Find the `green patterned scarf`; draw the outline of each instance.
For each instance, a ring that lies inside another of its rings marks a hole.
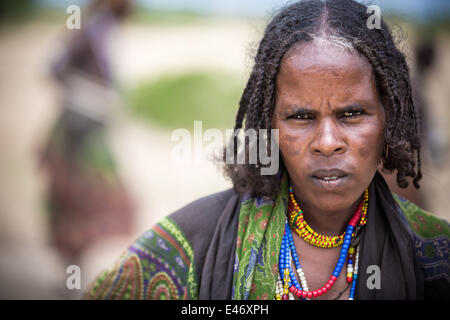
[[[289,182],[286,174],[284,175],[281,184],[281,190],[275,201],[259,197],[255,198],[249,198],[242,203],[239,215],[239,223],[237,240],[236,245],[236,253],[234,270],[232,299],[247,300],[272,299],[275,295],[275,288],[278,277],[278,265],[280,248],[283,235],[288,201],[289,189]]]

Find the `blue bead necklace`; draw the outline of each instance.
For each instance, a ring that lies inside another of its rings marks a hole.
[[[276,293],[276,298],[286,300],[288,297],[287,291],[290,291],[289,298],[294,300],[294,295],[300,298],[305,299],[319,296],[327,292],[332,286],[337,279],[341,272],[346,260],[351,241],[351,236],[354,230],[354,227],[350,225],[347,228],[339,259],[329,281],[320,290],[308,291],[306,280],[298,256],[296,252],[290,227],[288,221],[286,221],[284,233],[281,246],[279,262],[279,278]],[[352,279],[352,283],[349,296],[349,300],[354,300],[356,287],[359,257],[359,245],[357,249]],[[297,274],[302,284],[301,286],[294,275],[291,265],[291,261],[293,258],[297,273]],[[354,261],[348,260],[349,265]]]

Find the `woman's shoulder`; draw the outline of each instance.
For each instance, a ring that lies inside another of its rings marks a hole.
[[[433,214],[421,208],[412,202],[394,193],[392,193],[394,199],[395,199],[414,234],[420,237],[427,239],[443,236],[449,239],[450,235],[450,224],[444,219],[440,218]]]
[[[425,284],[426,297],[432,297],[441,298],[448,295],[450,287],[450,256],[449,252],[450,230],[450,226],[448,222],[423,209],[411,202],[395,194],[392,194],[399,208],[413,235],[416,259],[423,273]]]
[[[193,242],[204,239],[208,235],[212,235],[220,217],[225,210],[233,210],[238,203],[239,197],[232,189],[229,189],[224,191],[212,194],[201,198],[190,203],[169,215],[168,217],[176,223],[187,237]],[[202,230],[202,232],[197,231]]]
[[[206,250],[220,216],[226,208],[232,206],[231,202],[236,202],[236,195],[231,189],[204,197],[192,202],[162,219],[133,242],[114,264],[111,268],[102,272],[91,284],[83,298],[90,299],[196,299],[198,290],[196,264]]]

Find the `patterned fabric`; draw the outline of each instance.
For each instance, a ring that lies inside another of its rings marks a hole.
[[[262,198],[246,198],[241,207],[235,257],[233,291],[233,299],[272,299],[275,293],[275,284],[277,279],[278,261],[284,222],[288,200],[288,180],[283,178],[281,191],[276,201],[266,201]],[[423,270],[426,281],[438,278],[448,278],[449,272],[449,257],[448,240],[450,235],[448,222],[435,217],[405,199],[393,194],[394,198],[399,206],[401,218],[412,230],[416,246],[416,253],[419,264]]]
[[[197,272],[201,270],[201,266],[195,267],[193,248],[181,228],[170,218],[165,218],[142,236],[125,252],[113,267],[100,275],[87,291],[85,298],[96,299],[198,299],[199,286]],[[278,259],[284,227],[285,215],[288,202],[288,179],[284,177],[280,194],[274,202],[261,197],[253,198],[243,196],[239,216],[234,262],[234,273],[232,287],[232,299],[246,300],[273,299],[275,292],[275,286],[278,275]],[[408,201],[393,194],[397,204],[401,218],[412,232],[416,245],[416,255],[427,281],[449,277],[449,262],[448,241],[450,228],[448,223],[433,216]]]
[[[449,249],[450,227],[448,222],[438,218],[420,208],[411,202],[397,195],[393,194],[394,198],[398,204],[403,214],[408,225],[412,231],[415,240],[416,256],[420,265],[424,273],[424,280],[428,281],[440,278],[448,278],[450,273],[450,258]]]
[[[142,236],[126,250],[112,268],[100,274],[87,291],[83,298],[87,299],[197,299],[198,288],[193,261],[193,250],[183,233],[170,218],[165,218]]]
[[[238,236],[237,238],[234,271],[232,298],[239,300],[257,300],[261,299],[265,300],[274,298],[278,271],[278,260],[286,215],[286,210],[288,202],[288,181],[287,176],[284,176],[281,186],[281,191],[275,202],[271,201],[266,201],[262,197],[251,198],[242,203],[239,219]]]

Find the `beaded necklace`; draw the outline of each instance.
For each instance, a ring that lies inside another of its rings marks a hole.
[[[333,248],[342,245],[344,240],[345,232],[339,236],[327,236],[319,234],[312,229],[308,224],[304,218],[303,213],[295,199],[292,187],[290,187],[290,199],[288,207],[289,219],[290,225],[301,238],[305,241],[313,245],[318,246],[324,248]],[[362,212],[360,222],[359,220],[359,225],[363,226],[366,222],[367,207],[368,199],[368,188],[364,192],[362,203]]]
[[[364,223],[361,225],[363,207],[365,207],[365,213],[367,212],[368,194],[368,190],[366,189],[363,200],[359,205],[355,214],[350,221],[344,234],[340,256],[334,270],[327,283],[321,289],[310,291],[307,284],[306,279],[297,255],[291,232],[291,228],[287,218],[285,224],[285,228],[280,251],[279,262],[279,274],[276,286],[276,291],[275,300],[292,300],[296,297],[304,299],[309,299],[317,297],[327,293],[337,280],[347,259],[347,282],[351,284],[349,300],[354,300],[357,279],[358,277],[359,253],[359,246],[356,247],[356,258],[355,255],[355,246],[351,244],[355,229],[359,221],[359,227],[361,227],[367,222],[364,213]],[[293,273],[291,265],[292,258],[296,268],[296,272],[301,283],[300,285]]]

